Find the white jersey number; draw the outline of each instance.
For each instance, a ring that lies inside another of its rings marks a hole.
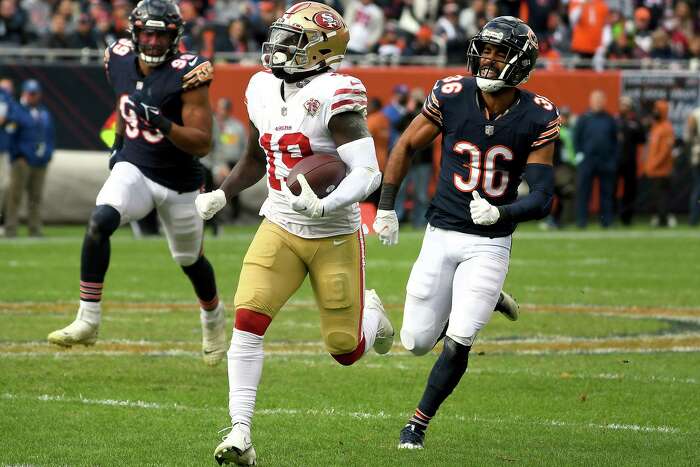
[[[464,192],[471,192],[475,190],[481,182],[485,194],[492,197],[499,197],[505,193],[509,179],[509,173],[505,170],[496,170],[496,159],[500,157],[508,161],[513,160],[514,156],[512,151],[507,147],[499,145],[491,147],[486,151],[482,168],[482,156],[481,152],[477,146],[471,143],[464,141],[459,141],[454,145],[453,150],[456,154],[460,155],[467,154],[470,160],[462,164],[470,170],[466,179],[457,173],[453,174],[453,183],[458,190]]]

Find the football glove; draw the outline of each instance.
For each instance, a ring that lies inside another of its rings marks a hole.
[[[297,196],[292,193],[284,182],[281,184],[290,206],[293,210],[297,212],[313,219],[323,217],[324,213],[324,203],[314,192],[308,183],[303,174],[297,175],[297,180],[301,187],[301,193]]]
[[[398,243],[399,227],[399,223],[395,210],[377,210],[376,216],[373,225],[373,229],[377,234],[381,243],[388,246],[394,245]]]
[[[154,105],[154,99],[150,87],[149,89],[136,91],[129,96],[129,100],[133,103],[135,112],[139,118],[146,122],[151,126],[158,129],[165,135],[169,134],[172,127],[172,122],[163,116],[158,106]]]
[[[220,188],[214,191],[197,195],[195,202],[196,211],[201,218],[205,220],[209,220],[228,203],[225,194]]]
[[[498,208],[490,204],[487,200],[482,198],[477,191],[472,191],[473,199],[469,204],[470,214],[473,222],[477,225],[491,225],[497,222],[500,216]]]

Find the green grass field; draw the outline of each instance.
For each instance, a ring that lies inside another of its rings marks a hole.
[[[309,466],[670,465],[700,465],[700,231],[687,229],[655,231],[640,227],[634,230],[539,232],[532,226],[522,226],[516,235],[506,288],[522,303],[521,318],[516,324],[495,315],[472,350],[469,372],[432,422],[422,453],[396,450],[398,433],[417,403],[437,353],[418,358],[403,351],[398,342],[389,356],[370,355],[350,368],[341,367],[323,351],[310,288],[305,284],[272,325],[266,337],[266,357],[253,431],[260,466]],[[198,311],[190,283],[170,259],[164,239],[134,240],[125,228],[115,234],[105,290],[104,317],[97,346],[67,350],[50,347],[44,340],[49,332],[70,323],[76,311],[82,227],[49,228],[45,240],[0,240],[0,465],[127,465],[198,466],[215,465],[212,455],[221,435],[216,431],[228,426],[226,365],[208,369],[201,361]],[[405,283],[423,237],[421,232],[405,231],[397,248],[383,248],[373,237],[368,240],[367,285],[378,290],[396,326],[400,327]],[[228,228],[223,237],[206,239],[206,253],[216,269],[220,295],[231,306],[242,258],[254,230]]]

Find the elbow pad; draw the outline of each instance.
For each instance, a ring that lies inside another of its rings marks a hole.
[[[510,204],[498,207],[499,213],[502,220],[516,223],[524,221],[543,218],[550,212],[552,204],[554,188],[554,171],[551,165],[531,163],[526,165],[525,170],[525,178],[530,188],[530,193]]]

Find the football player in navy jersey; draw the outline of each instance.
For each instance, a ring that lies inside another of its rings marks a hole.
[[[211,63],[200,56],[178,53],[178,47],[184,25],[178,7],[169,0],[141,0],[130,15],[131,40],[121,39],[105,51],[106,74],[117,96],[117,118],[116,136],[109,162],[111,173],[98,195],[82,246],[80,282],[80,305],[75,322],[48,335],[49,342],[69,347],[75,344],[92,345],[97,339],[101,315],[101,303],[104,278],[109,264],[111,235],[120,225],[142,218],[155,208],[163,225],[172,257],[181,267],[192,283],[200,304],[203,336],[203,360],[210,365],[215,365],[226,355],[226,342],[224,308],[218,298],[213,267],[202,254],[203,222],[196,213],[194,201],[203,183],[203,169],[198,160],[210,152],[212,136],[212,112],[210,108],[208,88],[213,76]]]
[[[421,449],[428,424],[442,403],[454,389],[467,369],[468,355],[478,332],[488,322],[499,299],[508,268],[512,234],[518,222],[542,218],[550,211],[553,191],[553,151],[560,127],[557,108],[546,98],[516,87],[527,80],[535,66],[538,50],[537,38],[528,25],[514,17],[505,16],[490,20],[470,42],[467,65],[474,77],[453,76],[438,81],[425,102],[422,113],[415,118],[396,144],[387,165],[374,228],[383,244],[392,244],[398,240],[398,224],[394,210],[395,195],[407,171],[412,153],[442,135],[441,169],[436,192],[427,214],[428,225],[420,254],[413,267],[408,281],[401,338],[404,347],[416,355],[428,353],[444,334],[444,347],[429,376],[427,385],[415,412],[401,432],[399,448]],[[529,194],[517,200],[517,189],[523,174],[530,187]]]

